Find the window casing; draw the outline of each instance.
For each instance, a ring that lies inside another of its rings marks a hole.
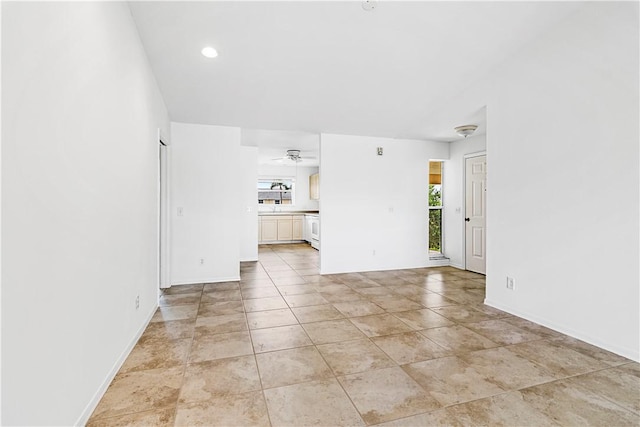
[[[295,180],[292,178],[259,178],[257,183],[258,203],[260,205],[284,205],[291,206],[295,205]]]
[[[439,161],[430,161],[429,166],[428,205],[429,215],[428,221],[429,225],[428,245],[430,258],[443,258],[442,232],[443,228],[442,219],[443,204],[442,191],[443,162]]]

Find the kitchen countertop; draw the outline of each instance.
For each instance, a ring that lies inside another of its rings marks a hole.
[[[259,211],[257,216],[277,216],[300,215],[319,215],[319,211],[280,211],[276,212],[268,211]]]

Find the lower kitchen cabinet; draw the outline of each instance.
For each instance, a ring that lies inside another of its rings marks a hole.
[[[260,220],[260,229],[261,233],[260,237],[260,241],[265,242],[273,242],[278,240],[278,222],[274,217],[273,219],[269,218],[265,218]]]
[[[300,241],[304,239],[304,215],[265,215],[259,217],[259,241],[263,243]]]

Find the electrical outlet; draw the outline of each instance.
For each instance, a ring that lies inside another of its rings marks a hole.
[[[506,288],[510,290],[515,290],[515,279],[507,276]]]
[[[203,265],[204,263],[204,258],[201,258],[200,260],[200,264]]]
[[[376,251],[375,248],[372,252],[372,255],[375,256],[376,255]]]
[[[136,297],[135,304],[136,309],[139,309],[140,302],[140,298],[138,294]]]

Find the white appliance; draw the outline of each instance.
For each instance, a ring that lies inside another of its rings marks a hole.
[[[318,250],[320,249],[320,234],[319,217],[315,215],[311,217],[311,228],[310,243],[312,247]]]

